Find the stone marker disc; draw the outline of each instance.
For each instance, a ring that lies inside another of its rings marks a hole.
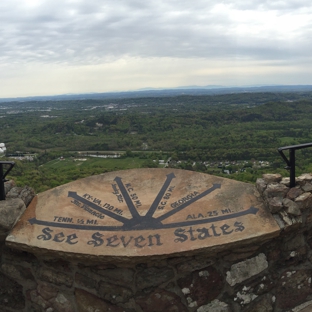
[[[273,237],[278,235],[280,229],[272,216],[263,206],[253,185],[210,175],[190,171],[171,169],[134,169],[107,173],[78,180],[41,193],[35,197],[6,240],[7,245],[35,253],[48,254],[57,254],[80,257],[93,257],[105,259],[113,258],[155,256],[174,254],[192,254],[202,251],[226,248],[230,245],[247,242],[256,239]]]

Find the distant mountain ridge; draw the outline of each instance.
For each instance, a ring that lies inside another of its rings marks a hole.
[[[0,102],[15,102],[38,101],[52,101],[74,100],[97,99],[106,99],[127,98],[150,97],[175,96],[184,95],[210,95],[234,93],[257,92],[308,92],[312,91],[312,85],[280,85],[258,86],[250,86],[228,87],[216,85],[210,85],[206,86],[184,86],[173,88],[164,89],[158,88],[148,88],[132,91],[113,92],[93,93],[71,94],[44,96],[17,97],[15,98],[0,98]]]

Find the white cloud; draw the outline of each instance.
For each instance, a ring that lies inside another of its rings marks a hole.
[[[298,71],[302,69],[301,64],[310,61],[312,22],[312,4],[304,0],[280,1],[239,0],[235,1],[226,0],[221,2],[199,0],[194,2],[178,0],[151,0],[147,1],[139,0],[92,0],[2,0],[0,4],[0,63],[2,68],[12,72],[0,71],[0,80],[12,79],[33,81],[27,68],[31,67],[39,78],[42,66],[51,70],[54,76],[60,73],[69,80],[59,87],[56,79],[54,89],[29,87],[34,94],[46,89],[59,93],[68,88],[73,88],[78,92],[82,86],[72,76],[73,68],[83,74],[93,72],[94,78],[99,76],[99,69],[103,70],[100,75],[104,80],[108,68],[113,68],[106,79],[115,82],[107,84],[114,90],[120,89],[117,82],[119,76],[126,77],[129,70],[137,80],[131,79],[127,89],[138,87],[142,87],[140,77],[144,76],[146,80],[158,86],[162,82],[164,87],[170,84],[178,85],[181,81],[191,85],[201,80],[203,84],[209,84],[212,76],[196,76],[196,72],[183,71],[183,64],[193,64],[194,69],[200,64],[219,64],[220,68],[215,73],[215,77],[226,82],[227,78],[222,68],[222,64],[239,64],[235,68],[238,77],[244,77],[244,65],[252,60],[255,73],[263,71],[263,62],[274,64],[282,61],[283,65],[274,66],[274,79],[285,79],[285,74],[279,76],[278,68],[297,65]],[[82,92],[88,91],[104,91],[103,87],[85,80]],[[174,79],[168,82],[164,79],[158,80],[157,68]],[[147,64],[151,64],[149,74],[142,72]],[[271,80],[261,74],[262,82]],[[179,64],[181,69],[170,64]],[[0,85],[0,96],[4,93]],[[167,64],[167,70],[160,64]],[[99,89],[93,90],[95,85]]]

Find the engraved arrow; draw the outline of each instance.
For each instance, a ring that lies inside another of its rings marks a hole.
[[[175,177],[174,173],[171,173],[167,175],[167,178],[163,185],[154,201],[150,207],[150,208],[146,214],[145,217],[149,218],[152,217],[156,210],[165,192],[169,186],[171,182]]]
[[[181,205],[179,207],[172,210],[157,218],[155,220],[162,221],[182,210],[189,206],[191,204],[195,202],[205,196],[212,192],[216,189],[221,188],[221,184],[213,184],[213,186],[197,196],[193,198]]]
[[[104,210],[104,209],[76,194],[78,193],[70,191],[68,193],[68,197],[75,199],[85,204],[93,209],[110,217],[114,219],[123,223],[125,223],[129,221],[127,218],[123,217],[112,212],[108,210]]]
[[[224,215],[207,219],[195,220],[166,224],[162,224],[162,228],[167,228],[178,227],[194,225],[201,224],[211,223],[235,218],[250,214],[256,215],[259,210],[260,209],[251,206],[249,209],[235,213],[229,214]]]
[[[125,200],[129,210],[134,220],[135,219],[140,219],[141,217],[135,207],[130,197],[128,192],[123,184],[121,177],[115,177],[114,182],[115,180]]]
[[[146,223],[145,227],[140,228],[140,230],[155,230],[173,228],[203,224],[211,223],[220,221],[225,220],[233,219],[239,217],[250,214],[256,215],[259,209],[254,207],[250,207],[249,209],[235,213],[216,217],[207,219],[195,220],[166,224],[159,224],[158,226],[154,224],[150,225]],[[36,224],[46,226],[62,228],[67,228],[80,230],[107,231],[132,231],[135,230],[131,227],[127,228],[120,226],[99,226],[85,225],[62,223],[51,222],[39,220],[35,219],[37,218],[33,218],[28,220],[31,225]]]

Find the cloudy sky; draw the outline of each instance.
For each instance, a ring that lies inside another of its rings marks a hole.
[[[0,97],[6,97],[94,92],[123,91],[150,87],[159,88],[194,85],[221,85],[226,86],[284,84],[312,84],[312,2],[305,0],[228,0],[222,1],[200,0],[10,0],[0,0]]]

